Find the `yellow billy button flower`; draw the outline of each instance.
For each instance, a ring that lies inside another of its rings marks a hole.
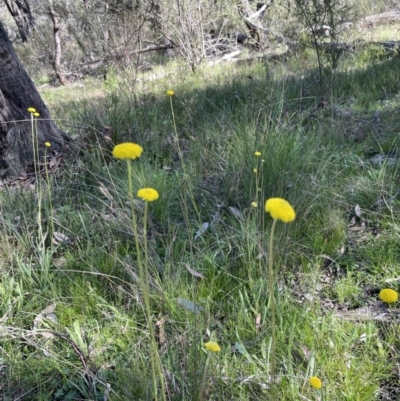
[[[141,198],[146,201],[151,202],[158,199],[159,198],[159,194],[158,193],[155,189],[151,188],[143,188],[139,190],[137,194],[138,197]]]
[[[51,143],[50,142],[46,142],[44,143],[46,147],[50,147],[51,145]]]
[[[318,377],[314,376],[310,378],[309,381],[310,386],[314,388],[315,389],[321,389],[322,387],[322,383],[320,379]]]
[[[254,202],[254,200],[251,204],[252,207],[256,208],[258,206],[257,202]]]
[[[26,110],[30,113],[35,113],[36,111],[36,109],[32,107],[30,107]]]
[[[126,142],[127,143],[122,143],[115,146],[112,153],[115,158],[120,159],[135,159],[141,156],[143,149],[140,145],[134,143]]]
[[[257,173],[257,169],[255,167],[253,170],[253,173]]]
[[[36,112],[35,113],[34,111],[33,116],[38,117],[40,116],[40,113]]]
[[[165,93],[169,96],[173,96],[174,95],[174,91],[173,90],[169,90]]]
[[[220,352],[221,349],[217,343],[213,341],[210,341],[204,344],[204,345],[207,351],[216,352]]]
[[[295,211],[289,202],[281,198],[271,198],[266,201],[265,206],[265,211],[270,213],[270,214],[273,219],[277,219],[282,221],[286,223],[291,222],[295,219],[296,215]]]
[[[398,298],[398,294],[395,290],[389,289],[382,289],[379,294],[379,298],[384,302],[389,304],[392,303],[397,302]]]
[[[261,152],[257,151],[253,154],[255,154],[255,156],[260,157],[261,156]]]

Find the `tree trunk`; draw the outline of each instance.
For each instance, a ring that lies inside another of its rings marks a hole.
[[[4,0],[6,6],[8,10],[14,19],[19,31],[22,41],[26,42],[30,32],[30,27],[33,26],[33,19],[29,5],[27,0],[22,1],[8,0]]]
[[[11,44],[3,25],[0,20],[0,177],[9,176],[17,176],[34,161],[34,153],[32,143],[32,134],[30,118],[30,113],[26,110],[30,107],[34,107],[40,115],[37,120],[37,130],[39,149],[44,149],[44,142],[51,142],[51,150],[61,151],[69,140],[68,136],[57,128],[33,83],[18,58]]]
[[[60,26],[58,16],[55,12],[51,0],[49,7],[49,13],[52,20],[53,26],[53,32],[55,45],[54,56],[53,64],[54,70],[59,81],[62,85],[66,85],[67,81],[62,72],[61,67],[61,54],[62,54],[60,34]]]

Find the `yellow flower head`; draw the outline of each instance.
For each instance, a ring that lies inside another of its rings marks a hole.
[[[281,198],[271,198],[266,201],[265,206],[265,211],[270,213],[273,219],[278,219],[286,223],[291,222],[295,219],[296,215],[295,211],[289,202]]]
[[[392,303],[397,302],[398,298],[398,294],[395,290],[389,289],[382,289],[379,294],[379,298],[384,302],[389,304]]]
[[[128,142],[126,143],[122,143],[115,146],[112,153],[115,158],[120,159],[135,159],[141,156],[143,149],[140,145],[133,143]]]
[[[143,188],[139,190],[137,194],[138,197],[144,199],[142,200],[148,201],[150,202],[158,199],[159,198],[159,194],[158,193],[155,189],[151,188]]]
[[[30,113],[35,113],[36,111],[36,109],[32,107],[30,107],[26,110]]]
[[[253,170],[253,173],[257,173],[257,169],[255,167]]]
[[[257,151],[253,154],[256,154],[254,155],[258,157],[261,156],[261,152]]]
[[[169,90],[165,93],[169,96],[173,96],[174,95],[174,91],[173,90]]]
[[[310,386],[314,388],[315,389],[321,389],[322,387],[322,383],[320,379],[318,377],[314,376],[310,378],[309,381]]]
[[[256,207],[258,206],[257,202],[254,202],[254,200],[251,204],[251,206],[255,208]]]
[[[219,346],[216,342],[210,341],[204,344],[204,345],[207,351],[216,352],[220,352],[220,350],[221,350]]]
[[[46,147],[50,147],[51,145],[51,143],[50,142],[46,142],[44,143]]]
[[[40,113],[36,112],[35,112],[32,114],[36,117],[39,117],[40,115]]]

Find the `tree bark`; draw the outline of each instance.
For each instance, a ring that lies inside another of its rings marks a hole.
[[[67,81],[61,70],[61,56],[62,52],[60,34],[60,26],[57,13],[55,13],[52,2],[50,2],[49,9],[49,13],[52,20],[53,26],[54,44],[55,42],[54,57],[53,64],[54,70],[59,81],[64,86],[67,82]]]
[[[22,1],[8,0],[4,0],[6,6],[13,18],[18,28],[22,41],[23,42],[27,42],[27,37],[30,33],[30,27],[33,26],[33,17],[27,0]]]
[[[40,115],[37,120],[37,139],[40,149],[44,149],[44,142],[51,142],[51,150],[62,151],[69,138],[64,132],[57,128],[47,108],[29,76],[17,57],[3,25],[0,20],[0,177],[11,176],[17,176],[29,166],[34,159],[30,113],[26,110],[30,107],[34,107]]]

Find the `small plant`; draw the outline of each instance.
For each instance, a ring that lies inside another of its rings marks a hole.
[[[322,389],[323,385],[321,380],[320,378],[316,376],[312,376],[309,380],[309,385],[314,389],[320,392],[320,397],[317,396],[317,400],[318,399],[321,401],[325,400],[324,394]]]
[[[317,0],[295,0],[296,11],[297,19],[307,28],[309,35],[300,34],[305,42],[309,38],[310,45],[316,53],[318,66],[319,84],[319,93],[320,101],[327,97],[326,88],[332,89],[332,71],[337,68],[339,59],[344,50],[338,42],[343,29],[342,24],[350,20],[354,17],[354,6],[350,3],[344,3],[340,0],[321,1]],[[324,77],[324,72],[329,71],[329,78],[327,83]],[[328,68],[325,68],[326,64]]]
[[[212,353],[217,353],[221,350],[217,342],[211,341],[208,342],[204,344],[204,346],[207,351],[207,357],[204,368],[199,392],[198,401],[202,401],[204,398],[204,394],[205,386],[207,378],[209,365]]]
[[[269,198],[265,204],[265,211],[270,213],[273,220],[270,236],[268,252],[269,256],[268,267],[268,278],[269,300],[271,311],[271,367],[270,371],[271,381],[271,391],[272,397],[275,393],[275,384],[276,362],[276,314],[275,307],[274,286],[275,282],[273,264],[273,242],[277,220],[287,223],[294,221],[296,214],[292,206],[285,200],[281,198]]]
[[[149,330],[150,338],[151,362],[151,367],[153,383],[153,390],[155,399],[158,400],[158,385],[157,381],[159,380],[161,385],[161,396],[164,401],[166,400],[166,396],[165,392],[163,374],[155,336],[151,314],[149,279],[148,259],[147,242],[147,217],[148,203],[158,199],[159,195],[155,189],[151,188],[143,188],[138,191],[137,196],[145,201],[144,221],[143,226],[144,250],[144,262],[142,261],[141,250],[139,242],[134,200],[132,182],[132,170],[131,161],[140,157],[144,149],[140,145],[133,143],[122,143],[114,147],[113,152],[113,156],[118,159],[122,159],[127,161],[128,177],[128,191],[130,200],[132,219],[132,227],[134,233],[138,267],[139,269],[140,283],[143,294],[145,305],[146,318]]]

